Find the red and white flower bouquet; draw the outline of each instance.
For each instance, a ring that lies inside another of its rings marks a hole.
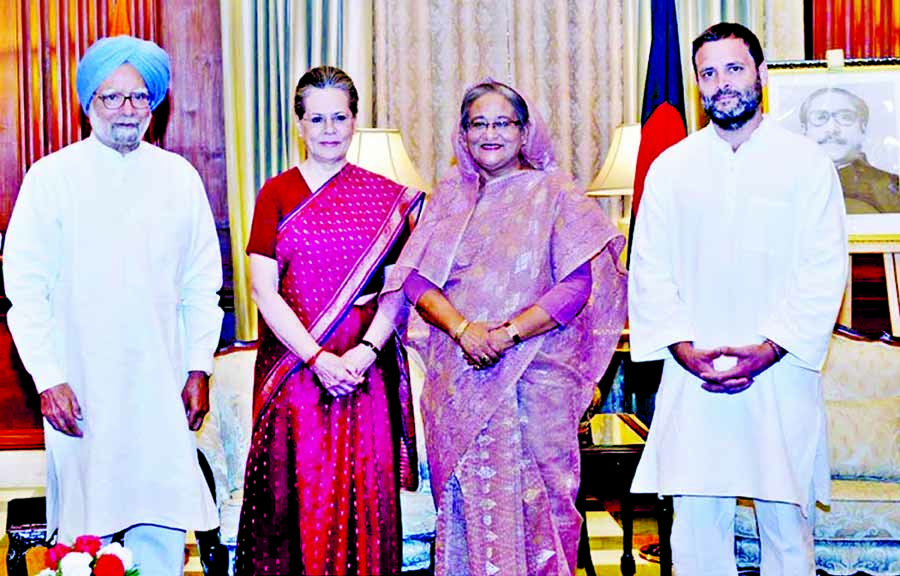
[[[132,552],[118,543],[113,543],[103,546],[99,537],[86,535],[77,538],[71,547],[61,544],[57,544],[49,549],[45,547],[36,547],[29,550],[26,555],[29,576],[139,576],[139,571],[134,563]]]

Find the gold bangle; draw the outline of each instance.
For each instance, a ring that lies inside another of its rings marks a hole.
[[[468,319],[463,319],[451,333],[451,337],[453,340],[458,342],[465,331],[469,327],[470,323]]]

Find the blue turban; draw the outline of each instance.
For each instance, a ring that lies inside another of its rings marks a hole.
[[[76,83],[79,100],[86,115],[93,97],[97,89],[117,68],[126,63],[131,65],[140,73],[149,92],[151,101],[151,109],[155,109],[163,100],[167,92],[170,79],[170,60],[168,54],[154,42],[142,40],[131,36],[122,35],[100,39],[86,51],[77,68]]]

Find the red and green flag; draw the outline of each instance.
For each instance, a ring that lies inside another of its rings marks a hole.
[[[675,0],[652,0],[652,39],[643,101],[641,139],[635,173],[632,208],[632,225],[637,214],[647,172],[652,162],[666,149],[686,136],[685,107]]]

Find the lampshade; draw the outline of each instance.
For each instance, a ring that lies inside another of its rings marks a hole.
[[[641,133],[641,124],[625,124],[617,127],[614,132],[609,150],[602,167],[598,174],[586,189],[586,195],[591,197],[628,196],[632,194]]]
[[[396,129],[364,128],[358,128],[352,139],[347,155],[347,160],[352,163],[414,189],[429,192],[430,188],[417,173],[404,147],[400,131]]]

